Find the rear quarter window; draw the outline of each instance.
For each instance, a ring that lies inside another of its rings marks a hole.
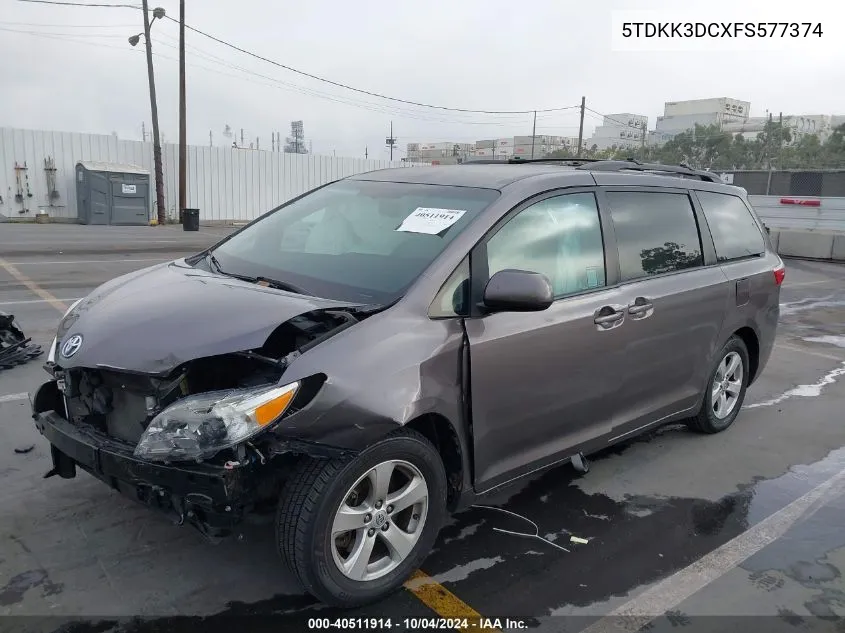
[[[699,233],[690,198],[686,193],[679,193],[611,191],[607,193],[617,242],[622,280],[626,281],[703,266],[703,257]]]
[[[722,262],[759,255],[765,251],[765,243],[761,232],[750,211],[741,198],[733,195],[703,191],[697,191],[696,194],[702,207],[707,223],[713,238],[718,262]]]

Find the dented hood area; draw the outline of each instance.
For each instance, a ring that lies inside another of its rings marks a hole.
[[[115,279],[94,290],[59,325],[56,363],[62,367],[106,368],[147,374],[166,375],[183,363],[200,358],[261,348],[275,330],[291,318],[316,310],[350,308],[359,305],[286,292],[193,268],[182,260],[141,270]],[[62,344],[75,335],[83,337],[77,349],[69,359],[62,354]]]

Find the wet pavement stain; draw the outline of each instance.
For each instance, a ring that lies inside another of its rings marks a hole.
[[[51,582],[46,571],[42,569],[37,569],[21,573],[11,578],[0,590],[0,606],[9,606],[18,603],[22,601],[26,592],[31,589],[38,587],[42,588],[42,595],[46,597],[58,594],[63,590],[63,585]]]
[[[571,553],[541,546],[539,542],[493,531],[493,527],[525,531],[524,521],[475,507],[459,514],[442,530],[435,552],[422,564],[425,571],[486,617],[532,618],[568,607],[584,607],[629,594],[631,590],[661,579],[692,563],[845,468],[845,449],[840,449],[814,465],[796,466],[779,478],[753,481],[717,501],[690,498],[632,497],[619,501],[582,491],[576,483],[584,476],[565,467],[550,470],[515,491],[501,493],[505,502],[485,501],[491,505],[500,505],[537,523],[541,534],[557,534],[559,541],[568,543],[570,534],[590,539],[587,545],[571,545]],[[403,617],[409,614],[433,615],[408,592],[401,591],[385,601],[362,609],[344,610],[325,607],[306,595],[285,595],[252,603],[236,602],[214,615],[78,621],[60,629],[65,633],[178,633],[201,628],[207,633],[230,632],[247,615],[250,631],[305,630],[308,617]],[[838,580],[839,569],[823,560],[826,552],[845,544],[845,534],[830,517],[822,517],[825,530],[813,537],[812,557],[789,542],[776,542],[745,562],[750,585],[768,592],[778,591],[784,583],[779,573],[817,589],[804,606],[815,617],[833,615],[845,601],[841,591],[818,584]],[[784,609],[779,619],[803,628],[809,619]],[[665,614],[672,628],[688,628],[681,611]],[[795,528],[805,534],[815,529],[810,521]],[[632,513],[631,507],[650,510],[645,516]],[[644,438],[614,449],[616,453],[648,438]],[[506,591],[508,600],[499,598]]]

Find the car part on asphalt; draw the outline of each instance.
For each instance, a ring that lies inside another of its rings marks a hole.
[[[41,346],[33,343],[24,334],[13,315],[0,311],[0,370],[13,368],[36,358],[43,354]]]
[[[526,521],[534,527],[535,531],[534,534],[518,532],[497,527],[492,527],[493,531],[521,537],[534,538],[570,554],[570,550],[563,547],[546,538],[539,535],[539,526],[533,521],[524,516],[506,509],[494,506],[476,505],[471,506],[474,508],[491,510],[506,514]]]
[[[574,469],[579,472],[584,473],[588,473],[590,468],[589,462],[582,452],[580,452],[571,457],[571,463]]]
[[[587,473],[587,456],[664,424],[685,421],[698,430],[712,434],[730,427],[741,408],[746,387],[758,377],[772,354],[785,270],[741,189],[723,184],[709,172],[632,161],[550,162],[421,168],[386,170],[345,178],[293,199],[199,254],[114,278],[71,306],[62,317],[45,368],[52,377],[30,398],[36,427],[49,440],[53,466],[45,477],[73,478],[79,469],[213,539],[234,533],[247,515],[276,516],[278,550],[309,593],[332,605],[353,606],[376,600],[401,587],[431,549],[446,513],[469,507],[480,497],[558,463]]]

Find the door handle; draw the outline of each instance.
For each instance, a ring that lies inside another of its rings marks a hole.
[[[628,309],[628,313],[631,314],[634,319],[641,319],[649,317],[653,314],[654,308],[653,303],[648,299],[644,297],[637,297],[633,303],[629,304]]]
[[[599,326],[599,331],[610,329],[622,324],[625,316],[624,307],[619,306],[605,305],[594,313],[594,323]]]

